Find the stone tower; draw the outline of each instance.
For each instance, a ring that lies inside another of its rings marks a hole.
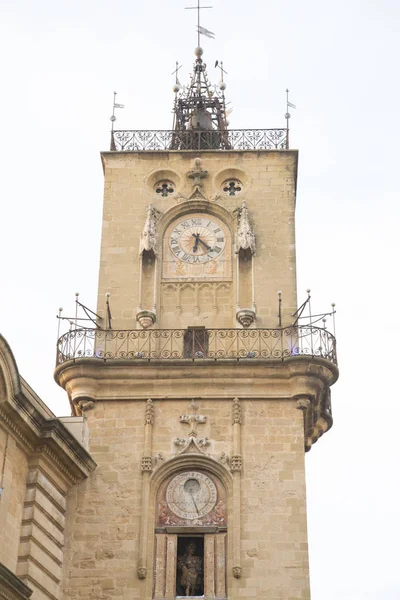
[[[74,487],[68,498],[63,575],[64,597],[159,600],[198,596],[214,599],[306,600],[309,595],[304,452],[332,425],[329,388],[337,378],[335,339],[324,327],[300,326],[293,316],[297,308],[295,248],[295,210],[298,152],[289,148],[287,129],[228,130],[223,79],[216,92],[210,87],[201,48],[196,49],[192,79],[185,90],[175,83],[174,125],[171,131],[112,131],[111,150],[101,154],[105,178],[103,220],[96,329],[75,328],[59,339],[55,379],[69,394],[73,415],[85,417],[89,450],[98,467],[87,480]]]

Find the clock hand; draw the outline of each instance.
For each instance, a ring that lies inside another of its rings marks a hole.
[[[200,234],[196,234],[192,233],[192,236],[195,237],[195,243],[193,247],[193,252],[197,252],[198,247],[199,237]]]
[[[205,246],[208,251],[210,251],[212,248],[209,246],[198,237],[198,241],[204,246]]]
[[[193,495],[193,494],[190,490],[189,494],[190,492],[191,497],[197,513],[199,516],[199,512],[195,501]]]

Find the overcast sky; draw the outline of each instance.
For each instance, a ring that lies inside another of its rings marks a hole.
[[[399,287],[399,69],[400,7],[396,0],[285,0],[212,0],[213,10],[203,10],[202,24],[216,33],[216,40],[204,40],[205,62],[223,61],[228,74],[226,95],[232,102],[231,128],[267,128],[284,126],[285,88],[289,86],[293,103],[291,145],[300,150],[297,208],[297,246],[299,302],[311,287],[315,312],[337,303],[337,333],[341,378],[333,389],[334,428],[307,454],[309,533],[313,600],[399,600],[400,594],[399,543],[399,401],[396,348],[400,338],[398,311]],[[171,128],[173,70],[177,59],[182,63],[181,82],[187,80],[196,43],[195,12],[182,10],[195,0],[112,0],[0,0],[0,49],[2,58],[1,131],[1,293],[0,297],[1,331],[12,347],[21,373],[57,415],[69,414],[67,396],[53,381],[58,306],[72,314],[75,290],[89,307],[96,308],[103,180],[99,151],[108,149],[113,90],[127,107],[118,113],[118,128]],[[217,73],[210,67],[210,78],[217,83]]]

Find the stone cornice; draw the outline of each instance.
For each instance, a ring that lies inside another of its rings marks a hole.
[[[56,418],[20,377],[13,355],[6,341],[0,335],[0,419],[28,454],[44,452],[50,460],[55,463],[72,484],[87,477],[95,469],[96,464],[90,455],[60,420]]]
[[[226,359],[219,361],[205,359],[201,361],[183,360],[151,360],[150,362],[114,360],[101,361],[97,359],[84,358],[66,362],[58,366],[55,372],[55,380],[68,392],[72,405],[76,407],[82,399],[94,401],[143,400],[147,399],[150,388],[153,399],[164,400],[176,398],[198,397],[200,388],[204,390],[203,397],[216,398],[232,398],[237,396],[244,400],[260,398],[264,399],[293,401],[296,406],[304,411],[305,445],[306,451],[332,424],[331,412],[326,409],[327,390],[338,379],[338,370],[335,364],[323,358],[303,356],[294,356],[283,359],[269,360],[252,359],[239,361]],[[129,381],[135,385],[127,385]]]
[[[0,598],[7,600],[28,600],[32,594],[32,590],[28,587],[15,575],[0,562]]]

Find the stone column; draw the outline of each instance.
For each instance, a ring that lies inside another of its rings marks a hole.
[[[206,534],[204,537],[204,596],[206,600],[213,600],[215,597],[215,579],[214,575],[215,571],[215,534]]]
[[[215,535],[215,595],[216,599],[220,600],[224,600],[226,597],[226,533],[219,533]]]
[[[139,539],[139,555],[137,571],[139,579],[145,579],[147,575],[147,548],[148,546],[147,531],[149,508],[150,486],[150,477],[152,470],[152,433],[154,418],[154,409],[152,400],[149,398],[146,403],[144,429],[144,449],[141,463],[142,479],[142,502],[141,519]]]
[[[166,557],[166,574],[165,597],[166,600],[175,600],[176,596],[176,580],[177,558],[177,535],[173,534],[167,534]]]
[[[233,452],[231,462],[231,469],[233,477],[233,512],[234,518],[231,518],[230,523],[232,523],[233,557],[233,574],[235,578],[240,578],[242,570],[241,567],[241,508],[240,504],[241,494],[241,473],[242,467],[241,444],[241,408],[239,398],[233,399],[232,414],[233,444]]]
[[[155,571],[154,575],[155,579],[154,590],[154,600],[163,600],[165,596],[166,578],[166,563],[167,541],[167,534],[156,534],[155,538]]]

